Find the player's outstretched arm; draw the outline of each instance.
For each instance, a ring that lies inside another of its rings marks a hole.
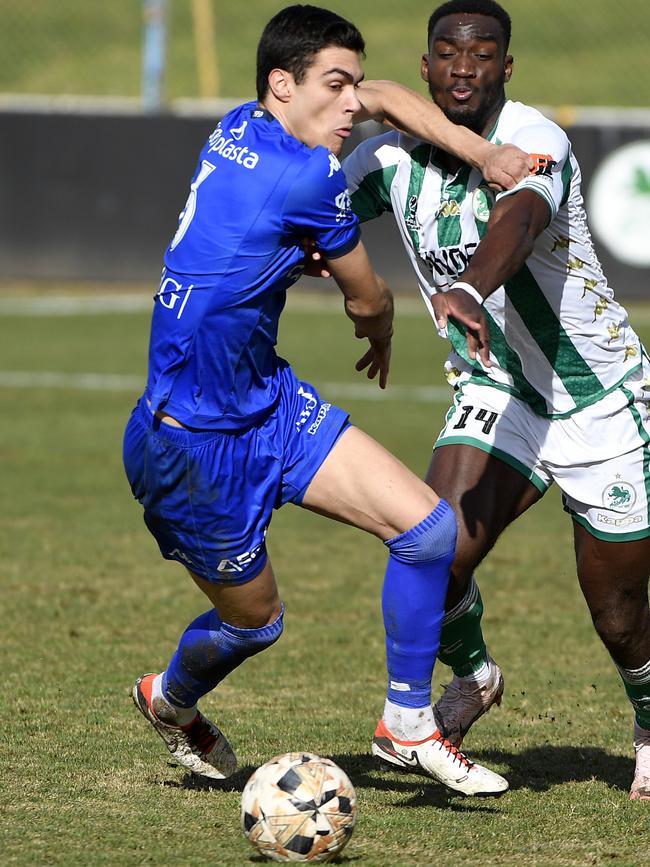
[[[448,120],[436,104],[414,91],[393,81],[377,80],[360,83],[356,91],[362,106],[362,111],[355,115],[355,122],[371,119],[386,123],[416,138],[428,141],[451,153],[479,170],[491,186],[496,189],[510,189],[519,181],[528,175],[533,164],[530,155],[513,145],[496,146],[464,127],[455,124]]]
[[[392,332],[393,334],[393,301],[392,294],[384,282],[373,270],[363,244],[360,242],[353,250],[341,257],[327,260],[326,266],[344,295],[346,313],[355,325],[355,337],[368,339],[370,347],[355,366],[358,371],[368,368],[367,377],[372,379],[379,374],[379,384],[382,389],[386,386],[390,363]]]

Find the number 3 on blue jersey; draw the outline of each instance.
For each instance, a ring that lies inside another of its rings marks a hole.
[[[199,171],[194,181],[191,183],[189,195],[184,208],[180,216],[180,222],[176,233],[170,245],[170,250],[173,250],[180,242],[184,236],[194,216],[196,209],[198,188],[215,169],[215,165],[206,160],[202,160],[200,171]]]

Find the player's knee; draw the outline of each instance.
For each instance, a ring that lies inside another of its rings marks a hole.
[[[639,628],[641,624],[637,622],[638,618],[627,615],[623,612],[615,610],[602,609],[592,613],[593,624],[600,638],[608,649],[616,656],[616,652],[623,652],[634,645],[643,632]]]
[[[418,524],[405,532],[389,540],[385,543],[394,557],[403,562],[410,563],[438,560],[442,558],[453,560],[455,552],[457,528],[455,515],[452,508],[442,499],[434,510]]]
[[[453,570],[454,582],[457,592],[468,590],[473,576],[476,570],[482,561],[482,557],[471,551],[464,550],[460,539],[457,544],[453,566]]]
[[[284,611],[284,606],[279,597],[276,596],[275,599],[259,601],[244,610],[239,609],[235,612],[224,612],[223,619],[232,625],[244,629],[261,629],[269,625],[278,619],[282,623]]]
[[[280,637],[283,631],[284,604],[279,603],[279,610],[275,616],[258,625],[243,626],[225,622],[221,622],[221,632],[231,640],[241,645],[247,656],[260,652],[275,643]]]

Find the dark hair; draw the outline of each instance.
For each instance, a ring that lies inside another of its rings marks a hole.
[[[431,46],[431,40],[434,28],[440,18],[453,14],[479,14],[494,18],[500,23],[504,38],[504,50],[507,51],[511,35],[511,19],[507,12],[495,0],[450,0],[433,11],[428,24],[428,45]]]
[[[256,83],[258,100],[263,100],[268,90],[268,76],[272,69],[281,68],[291,73],[297,84],[301,82],[318,52],[330,46],[345,48],[363,55],[365,50],[365,42],[359,30],[352,24],[337,14],[325,9],[309,5],[293,5],[282,10],[269,21],[263,32],[258,45]]]

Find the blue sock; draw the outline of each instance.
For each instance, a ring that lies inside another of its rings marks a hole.
[[[450,570],[455,555],[456,535],[456,521],[453,509],[442,499],[436,509],[419,524],[384,544],[391,549],[383,587],[382,604],[386,637],[388,680],[388,700],[403,707],[420,708],[431,704],[431,680],[439,644]]]
[[[284,606],[276,621],[263,627],[254,629],[239,628],[221,621],[215,609],[211,609],[198,617],[189,625],[181,637],[178,648],[162,678],[161,688],[164,697],[177,707],[193,707],[201,697],[209,692],[243,661],[270,646],[280,637],[283,629]]]

